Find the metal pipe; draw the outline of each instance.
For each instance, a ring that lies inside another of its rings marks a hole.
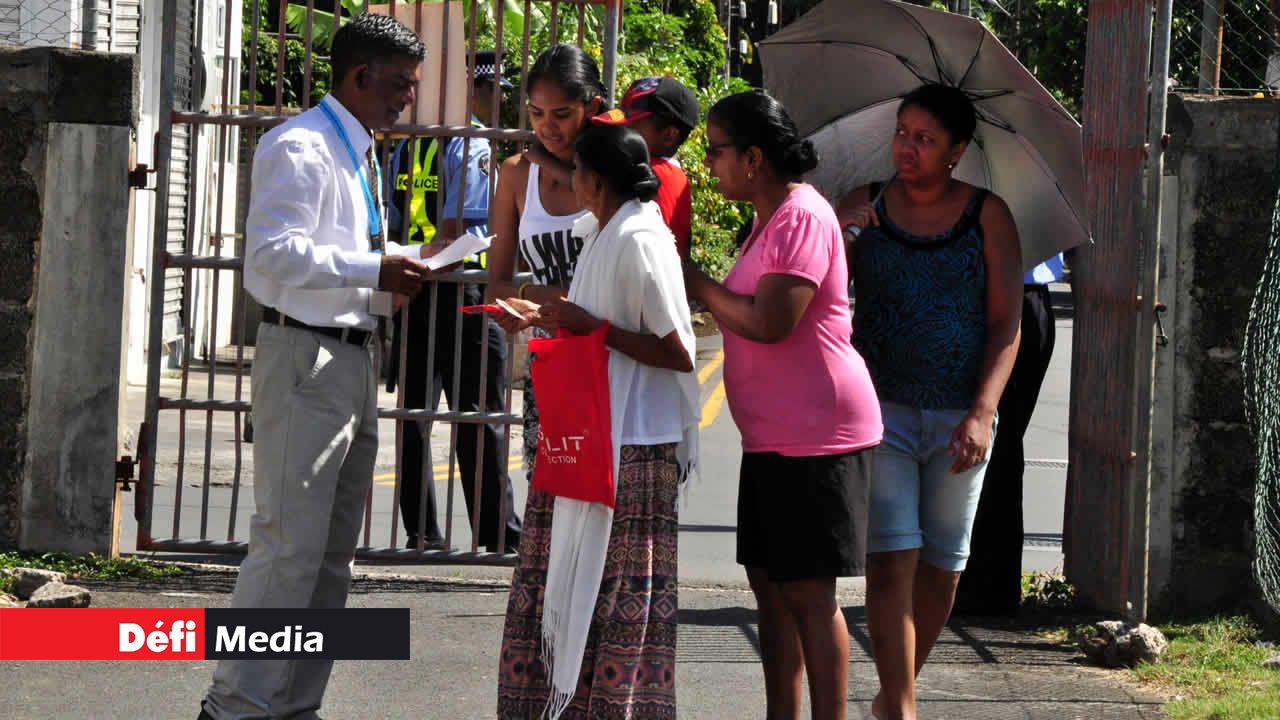
[[[304,31],[304,63],[302,92],[300,103],[303,108],[309,108],[312,81],[314,30],[314,22],[315,0],[307,0],[306,7],[306,15]],[[334,26],[331,30],[331,35],[336,32],[340,20],[341,8],[341,3],[335,3]]]
[[[1133,536],[1130,543],[1129,614],[1132,620],[1146,620],[1148,608],[1150,498],[1151,494],[1152,400],[1154,393],[1157,290],[1160,248],[1160,221],[1162,206],[1162,189],[1172,17],[1172,0],[1158,0],[1153,32],[1149,104],[1146,215],[1139,257],[1141,297],[1137,330],[1135,401],[1135,444],[1138,457],[1133,464],[1134,474],[1130,484],[1130,526]]]
[[[248,107],[250,114],[254,112],[257,104],[258,80],[257,74],[258,66],[258,54],[261,26],[261,9],[260,4],[262,0],[252,0],[252,7],[253,17],[252,22],[249,79],[250,86]]]
[[[97,50],[98,17],[97,8],[98,0],[84,0],[81,12],[82,17],[81,40],[81,48],[90,51]]]
[[[607,101],[611,107],[615,96],[615,91],[617,71],[617,52],[621,11],[621,0],[606,0],[605,9],[603,58],[604,81]]]
[[[284,106],[284,97],[283,80],[286,66],[287,26],[287,12],[288,2],[279,2],[277,48],[276,83],[275,87],[276,97],[275,105],[277,114],[281,113]]]
[[[175,76],[177,0],[164,0],[161,11],[159,95],[155,155],[157,174],[150,281],[146,407],[144,413],[144,422],[140,431],[140,445],[148,450],[139,469],[139,498],[145,498],[142,508],[134,507],[138,530],[137,545],[142,548],[151,545],[152,513],[154,502],[155,459],[157,451],[157,430],[163,325],[164,280],[166,265],[167,218],[171,179],[170,174],[172,135],[172,112],[175,95]]]
[[[474,424],[495,423],[512,424],[522,422],[522,417],[514,414],[490,414],[482,412],[449,410],[380,408],[377,415],[381,419],[418,420],[439,421],[462,424]],[[244,412],[252,409],[249,401],[241,401],[160,396],[156,398],[158,409],[173,410],[231,412]]]
[[[490,319],[487,315],[481,315],[480,320],[481,327],[479,349],[481,354],[478,378],[477,408],[481,415],[487,415],[487,380],[490,369],[488,336]],[[474,526],[479,528],[480,509],[482,505],[484,473],[484,454],[486,438],[485,425],[481,425],[475,428],[476,438],[476,446],[474,462],[474,477],[473,494],[475,501]],[[505,493],[500,491],[498,513],[493,520],[497,523],[496,551],[500,553],[505,549],[506,527],[505,523],[506,503]],[[460,316],[458,320],[460,327],[463,320]],[[507,471],[503,466],[502,471]]]
[[[425,550],[390,548],[371,548],[366,541],[366,545],[357,549],[355,555],[356,559],[386,561],[397,560],[409,563],[434,563],[456,565],[514,565],[518,556],[512,554],[501,554],[490,552],[469,552],[453,550]],[[245,554],[248,550],[248,542],[200,541],[174,539],[152,542],[149,549],[154,551],[190,553]]]
[[[489,127],[483,128],[436,123],[428,124],[397,124],[380,134],[387,138],[396,137],[430,137],[451,136],[481,138],[500,141],[520,142],[533,139],[533,134],[526,130]],[[251,114],[239,113],[219,114],[182,111],[174,111],[172,119],[173,124],[181,124],[247,127],[270,129],[285,122],[292,117],[269,113],[257,113]]]
[[[519,82],[520,96],[518,108],[518,131],[525,131],[527,124],[527,107],[528,95],[527,78],[529,66],[529,61],[531,26],[530,18],[531,8],[531,0],[524,0],[523,15],[525,19],[523,24],[521,62],[521,70]],[[531,135],[521,142],[527,142],[535,139]]]

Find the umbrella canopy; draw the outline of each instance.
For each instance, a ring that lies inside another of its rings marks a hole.
[[[963,89],[975,104],[979,123],[974,138],[955,170],[954,177],[991,190],[1008,202],[1018,228],[1025,267],[1031,267],[1061,251],[1088,241],[1081,131],[1079,123],[981,23],[968,17],[890,0],[828,0],[760,44],[766,89],[787,107],[802,136],[810,137],[819,152],[820,166],[806,178],[833,200],[861,185],[890,178],[894,172],[891,149],[900,97],[925,82],[939,82]]]

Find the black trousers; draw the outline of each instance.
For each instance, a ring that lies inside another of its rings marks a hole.
[[[479,412],[481,349],[488,351],[485,410],[495,413],[503,413],[506,394],[504,375],[507,345],[504,331],[494,323],[488,323],[487,337],[483,315],[462,315],[461,354],[455,368],[455,339],[458,319],[457,284],[441,283],[438,288],[434,328],[429,324],[432,316],[430,290],[425,290],[406,308],[409,313],[405,383],[405,407],[416,408],[437,407],[442,390],[454,411]],[[500,524],[506,530],[505,551],[516,552],[522,527],[514,505],[503,448],[503,425],[459,423],[456,430],[456,454],[469,518],[474,516],[476,454],[479,438],[484,437],[478,543],[496,551]],[[424,438],[430,435],[430,423],[405,423],[400,461],[401,477],[400,507],[407,536],[424,535],[429,542],[441,539],[435,483],[423,484]],[[483,304],[483,287],[469,283],[463,285],[462,304],[467,305]],[[428,368],[428,332],[435,336],[434,364]],[[420,527],[420,498],[425,494],[425,525]],[[455,373],[459,374],[458,397],[452,396]],[[506,511],[501,523],[498,518],[504,497]]]
[[[1007,614],[1017,611],[1021,598],[1022,553],[1024,537],[1023,515],[1024,437],[1034,410],[1055,343],[1055,328],[1048,287],[1044,285],[1025,285],[1024,290],[1020,344],[1010,378],[999,403],[999,426],[986,473],[972,532],[970,556],[959,585],[955,611],[964,614]]]

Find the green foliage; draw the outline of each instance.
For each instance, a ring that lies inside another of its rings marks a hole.
[[[1024,609],[1045,611],[1067,611],[1075,609],[1077,604],[1077,591],[1061,574],[1045,572],[1023,572],[1022,577],[1022,602]]]
[[[1260,720],[1280,717],[1280,673],[1260,666],[1263,661],[1275,654],[1275,650],[1260,643],[1261,631],[1246,616],[1217,617],[1194,624],[1161,626],[1161,630],[1169,641],[1169,648],[1158,664],[1140,665],[1133,671],[1139,679],[1175,693],[1177,698],[1163,708],[1171,720]]]
[[[313,47],[320,49],[327,50],[331,47],[334,31],[334,17],[332,13],[312,9],[312,35]],[[286,23],[291,32],[299,36],[304,36],[306,31],[307,8],[304,4],[290,3],[286,9]],[[348,17],[355,17],[365,12],[367,6],[365,0],[342,0],[342,6],[346,10]]]
[[[1087,24],[1087,0],[1025,0],[1021,3],[1006,5],[1012,14],[993,11],[985,19],[992,30],[1046,88],[1072,113],[1079,116],[1083,94],[1085,43]]]
[[[1,571],[8,568],[25,567],[50,570],[65,573],[69,579],[80,578],[109,580],[124,578],[155,579],[181,574],[182,568],[130,557],[108,558],[91,553],[79,556],[56,553],[45,553],[5,552],[0,554],[0,592],[11,593],[13,589],[13,578]]]
[[[273,105],[277,102],[276,85],[279,72],[279,29],[275,19],[269,16],[266,2],[259,2],[259,30],[257,36],[257,66],[256,78],[250,79],[250,60],[255,40],[252,17],[253,0],[243,0],[244,20],[242,27],[242,52],[241,103],[248,105],[252,96],[257,105]],[[281,86],[281,104],[287,107],[299,107],[304,86],[306,48],[301,40],[286,34],[284,71]],[[310,104],[317,104],[329,90],[332,71],[328,58],[318,54],[327,50],[327,44],[322,46],[317,41],[313,45],[310,94]],[[319,22],[315,26],[319,31]]]

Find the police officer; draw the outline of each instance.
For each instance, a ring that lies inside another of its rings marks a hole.
[[[459,315],[457,284],[441,282],[433,314],[430,292],[423,292],[400,312],[408,312],[408,338],[401,337],[401,322],[397,315],[387,390],[393,390],[398,375],[399,343],[407,341],[404,406],[411,408],[437,407],[442,389],[452,411],[479,412],[481,349],[488,351],[484,410],[493,413],[504,413],[506,338],[500,327],[478,315]],[[404,223],[408,225],[407,242],[443,246],[465,232],[487,235],[490,177],[495,168],[488,139],[454,137],[410,139],[400,142],[393,151],[389,216],[392,238],[404,237]],[[502,425],[457,424],[456,451],[469,518],[473,515],[477,441],[484,434],[478,544],[497,551],[500,505],[505,494],[505,552],[516,552],[522,527],[515,510],[502,445]],[[444,548],[444,539],[439,526],[434,482],[423,483],[424,459],[431,423],[406,424],[402,445],[400,506],[409,548]],[[478,51],[473,79],[472,127],[484,127],[479,118],[492,117],[492,83],[498,82],[504,90],[512,85],[501,77],[493,51]],[[484,289],[476,283],[462,285],[462,305],[483,304]],[[460,359],[455,368],[455,340],[458,321],[462,322]],[[465,263],[467,270],[486,267],[483,253]],[[435,337],[433,366],[427,367],[429,332]],[[419,527],[420,501],[425,492],[425,525]],[[459,374],[459,397],[452,397],[455,373]],[[435,254],[429,246],[424,256]]]

